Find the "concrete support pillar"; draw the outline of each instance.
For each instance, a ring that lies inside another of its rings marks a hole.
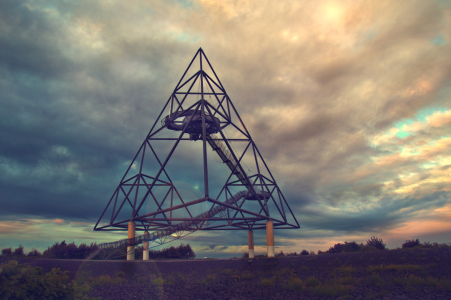
[[[250,230],[248,232],[248,247],[249,259],[255,258],[254,257],[254,245],[253,232],[254,231]]]
[[[266,221],[266,227],[267,245],[267,257],[275,257],[274,246],[274,240],[273,223],[271,220],[267,220],[269,221]]]
[[[134,243],[132,246],[131,244],[127,246],[127,260],[135,260],[135,247]],[[135,238],[135,223],[133,222],[129,222],[128,225],[128,239]]]
[[[149,260],[149,242],[148,240],[149,236],[149,232],[147,231],[145,231],[144,235],[144,239],[147,240],[143,242],[143,260]]]

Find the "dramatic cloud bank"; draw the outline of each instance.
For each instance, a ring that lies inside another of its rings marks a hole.
[[[124,238],[123,234],[92,232],[93,227],[138,148],[199,46],[204,50],[282,189],[301,226],[298,230],[276,231],[276,246],[285,251],[323,250],[337,242],[353,240],[364,242],[373,235],[382,237],[389,247],[399,247],[405,239],[416,238],[433,242],[451,242],[451,3],[447,1],[357,1],[335,0],[313,1],[238,1],[190,0],[170,1],[149,0],[117,1],[50,1],[2,0],[0,4],[0,202],[0,243],[3,247],[45,247],[63,239],[69,242],[103,242]],[[188,236],[184,242],[190,243],[201,256],[235,255],[246,250],[247,232],[200,232]],[[256,252],[265,252],[264,231],[255,236]],[[184,170],[183,181],[192,185],[201,177]]]

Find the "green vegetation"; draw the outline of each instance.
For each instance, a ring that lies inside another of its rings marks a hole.
[[[152,259],[175,259],[177,258],[182,259],[186,259],[195,258],[196,255],[189,244],[185,245],[181,243],[179,247],[173,247],[173,246],[159,250],[149,250],[149,258]],[[141,255],[142,257],[142,253],[141,251]]]
[[[231,276],[234,282],[235,281],[240,281],[241,279],[241,277],[237,275],[233,275]]]
[[[367,241],[366,246],[368,248],[374,248],[378,250],[384,250],[386,249],[386,245],[383,242],[383,240],[374,236]]]
[[[244,280],[251,280],[254,276],[253,274],[248,271],[246,271],[242,274],[241,279]]]
[[[420,245],[419,239],[413,240],[413,239],[411,240],[406,240],[406,242],[402,244],[402,248],[413,248]]]
[[[212,284],[216,279],[216,275],[214,274],[210,274],[205,278],[196,282],[199,284]]]
[[[309,287],[314,287],[320,285],[320,281],[316,278],[314,276],[310,276],[305,282],[305,285]]]
[[[334,279],[334,283],[336,284],[345,285],[358,285],[361,281],[361,279],[349,276],[345,276],[347,277],[338,277]]]
[[[61,243],[56,242],[53,246],[49,247],[42,254],[34,248],[26,256],[21,245],[13,251],[11,248],[6,248],[2,249],[2,256],[19,258],[23,258],[27,257],[32,258],[39,257],[63,259],[86,259],[90,257],[95,259],[95,255],[98,248],[97,244],[93,243],[89,246],[83,243],[78,246],[73,242],[68,245],[64,239]],[[195,258],[195,254],[190,245],[181,244],[179,247],[171,247],[159,250],[149,250],[149,259],[184,259]],[[138,247],[135,256],[136,259],[142,259],[142,247]],[[127,256],[123,255],[114,259],[125,260]]]
[[[335,285],[326,285],[316,286],[313,290],[313,294],[316,296],[322,296],[333,297],[344,296],[348,295],[351,290],[355,288],[354,287],[349,285],[333,284]]]
[[[291,278],[290,278],[286,285],[284,287],[285,290],[298,291],[302,291],[305,289],[302,280],[295,277]]]
[[[350,242],[345,241],[342,245],[342,243],[335,244],[332,248],[331,246],[328,251],[318,251],[318,254],[331,254],[345,252],[359,252],[375,251],[386,250],[386,245],[384,244],[382,239],[372,236],[364,246],[363,243],[358,244],[354,241]]]
[[[374,273],[364,279],[364,281],[367,285],[378,286],[385,286],[386,283],[384,279],[379,276],[381,275],[377,274]]]
[[[273,285],[273,281],[272,279],[262,278],[260,281],[260,286],[267,287],[271,286]]]
[[[386,266],[382,265],[378,266],[369,266],[368,269],[369,272],[374,272],[391,271],[395,271],[399,272],[406,271],[411,271],[420,270],[424,268],[423,266],[417,265],[408,264],[404,265],[396,265],[392,264]]]
[[[161,277],[154,277],[156,278],[152,278],[151,281],[152,284],[160,286],[164,285],[167,282]]]
[[[118,271],[115,275],[115,277],[117,277],[121,278],[125,277],[125,272],[121,271]]]
[[[181,244],[177,247],[172,246],[168,248],[164,248],[159,250],[149,250],[149,259],[191,259],[196,257],[196,255],[189,244],[185,245]],[[142,246],[136,247],[135,256],[135,260],[142,260],[143,257]],[[126,255],[121,255],[111,259],[120,260],[126,260]],[[98,257],[94,255],[93,259],[97,259]],[[114,249],[110,251],[115,251]]]
[[[389,293],[385,290],[383,290],[379,292],[370,292],[366,295],[365,299],[370,300],[379,298],[384,297]]]
[[[91,243],[90,247],[83,243],[78,246],[74,243],[67,244],[64,240],[60,243],[55,243],[52,247],[48,247],[48,249],[44,251],[43,256],[48,258],[71,259],[84,259],[97,250],[98,248],[96,244]]]
[[[175,272],[163,275],[145,275],[138,273],[128,280],[142,284],[152,285],[152,288],[161,290],[165,287],[172,289],[171,284],[184,285],[198,285],[207,290],[213,291],[216,284],[227,282],[231,286],[235,285],[238,289],[249,284],[254,284],[263,288],[270,287],[267,291],[272,293],[281,288],[287,292],[304,296],[352,298],[354,289],[370,287],[364,298],[373,299],[385,297],[392,290],[410,293],[417,291],[446,292],[451,292],[451,278],[435,278],[438,268],[442,268],[436,254],[449,254],[449,249],[435,249],[449,246],[445,244],[419,243],[419,240],[410,240],[405,250],[398,249],[394,250],[394,257],[390,256],[391,250],[375,254],[341,255],[325,257],[311,256],[306,259],[300,257],[281,260],[280,258],[266,258],[254,266],[243,262],[238,262],[240,267],[234,267],[203,270],[191,270],[187,273]],[[29,266],[13,260],[1,265],[0,299],[95,299],[88,296],[93,289],[99,287],[126,283],[126,272],[117,271],[114,276],[104,275],[95,277],[85,272],[79,272],[75,279],[71,281],[68,272],[55,269],[45,274],[42,268]],[[372,236],[365,245],[349,242],[336,245],[324,253],[336,253],[360,251],[378,251],[386,248],[381,239]],[[63,241],[45,250],[45,256],[70,258],[80,252],[75,244],[67,244]],[[1,254],[7,257],[27,258],[21,245],[16,249],[3,249]],[[161,251],[178,255],[190,247],[182,245],[178,248],[172,247]],[[280,252],[280,257],[293,256],[297,254]],[[306,250],[299,255],[308,255]],[[362,258],[366,259],[363,267]],[[90,247],[84,245],[81,249]],[[39,254],[27,255],[34,256]]]
[[[37,250],[33,248],[26,256],[24,253],[23,248],[21,245],[13,251],[9,248],[2,249],[2,256],[17,257],[17,258],[30,257],[30,258],[37,257],[55,258],[62,259],[85,259],[88,257],[98,249],[98,247],[94,242],[89,246],[83,243],[78,246],[74,243],[67,244],[64,240],[60,243],[56,242],[53,246],[50,247],[42,254]]]
[[[54,268],[48,273],[44,274],[43,269],[39,267],[32,267],[27,264],[18,264],[16,260],[12,260],[7,263],[1,265],[0,270],[1,274],[0,287],[0,297],[3,299],[60,299],[93,300],[98,298],[91,298],[87,296],[91,289],[89,282],[73,281],[69,282],[68,270],[63,272],[59,269]]]
[[[109,285],[110,284],[119,284],[125,281],[125,280],[119,277],[113,277],[113,278],[108,275],[101,275],[101,276],[93,278],[91,278],[91,282],[90,284],[92,287]]]
[[[336,272],[341,274],[350,275],[350,274],[355,272],[356,270],[356,268],[354,268],[350,265],[351,266],[343,266],[335,269]]]

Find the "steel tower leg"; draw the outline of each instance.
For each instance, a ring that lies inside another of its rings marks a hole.
[[[275,257],[274,246],[274,238],[273,225],[273,221],[269,220],[267,221],[266,222],[266,226],[267,244],[267,257]]]
[[[145,242],[143,242],[143,260],[149,260],[149,240],[148,242],[149,236],[149,232],[145,230],[144,237]]]
[[[248,232],[248,247],[249,259],[255,258],[254,257],[254,245],[253,232],[254,231],[250,230]]]
[[[135,250],[134,239],[132,243],[129,240],[129,244],[127,247],[127,260],[135,260]],[[128,225],[128,239],[133,239],[135,238],[135,223],[133,222],[129,222]]]

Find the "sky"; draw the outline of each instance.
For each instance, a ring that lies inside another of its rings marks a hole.
[[[56,242],[101,243],[127,238],[124,233],[92,231],[94,226],[131,161],[195,53],[202,47],[284,194],[300,225],[300,229],[274,231],[276,251],[326,250],[338,242],[353,241],[365,243],[372,236],[381,237],[389,249],[399,247],[407,239],[443,243],[451,241],[451,0],[359,1],[332,0],[316,1],[217,1],[211,0],[51,1],[1,0],[0,10],[0,248],[24,246],[27,253],[33,247],[42,251]],[[247,248],[247,233],[243,231],[195,232],[166,246],[189,242],[199,257],[239,257]],[[265,231],[254,233],[256,253],[266,253]],[[184,168],[179,171],[181,183],[195,189],[194,175]]]

